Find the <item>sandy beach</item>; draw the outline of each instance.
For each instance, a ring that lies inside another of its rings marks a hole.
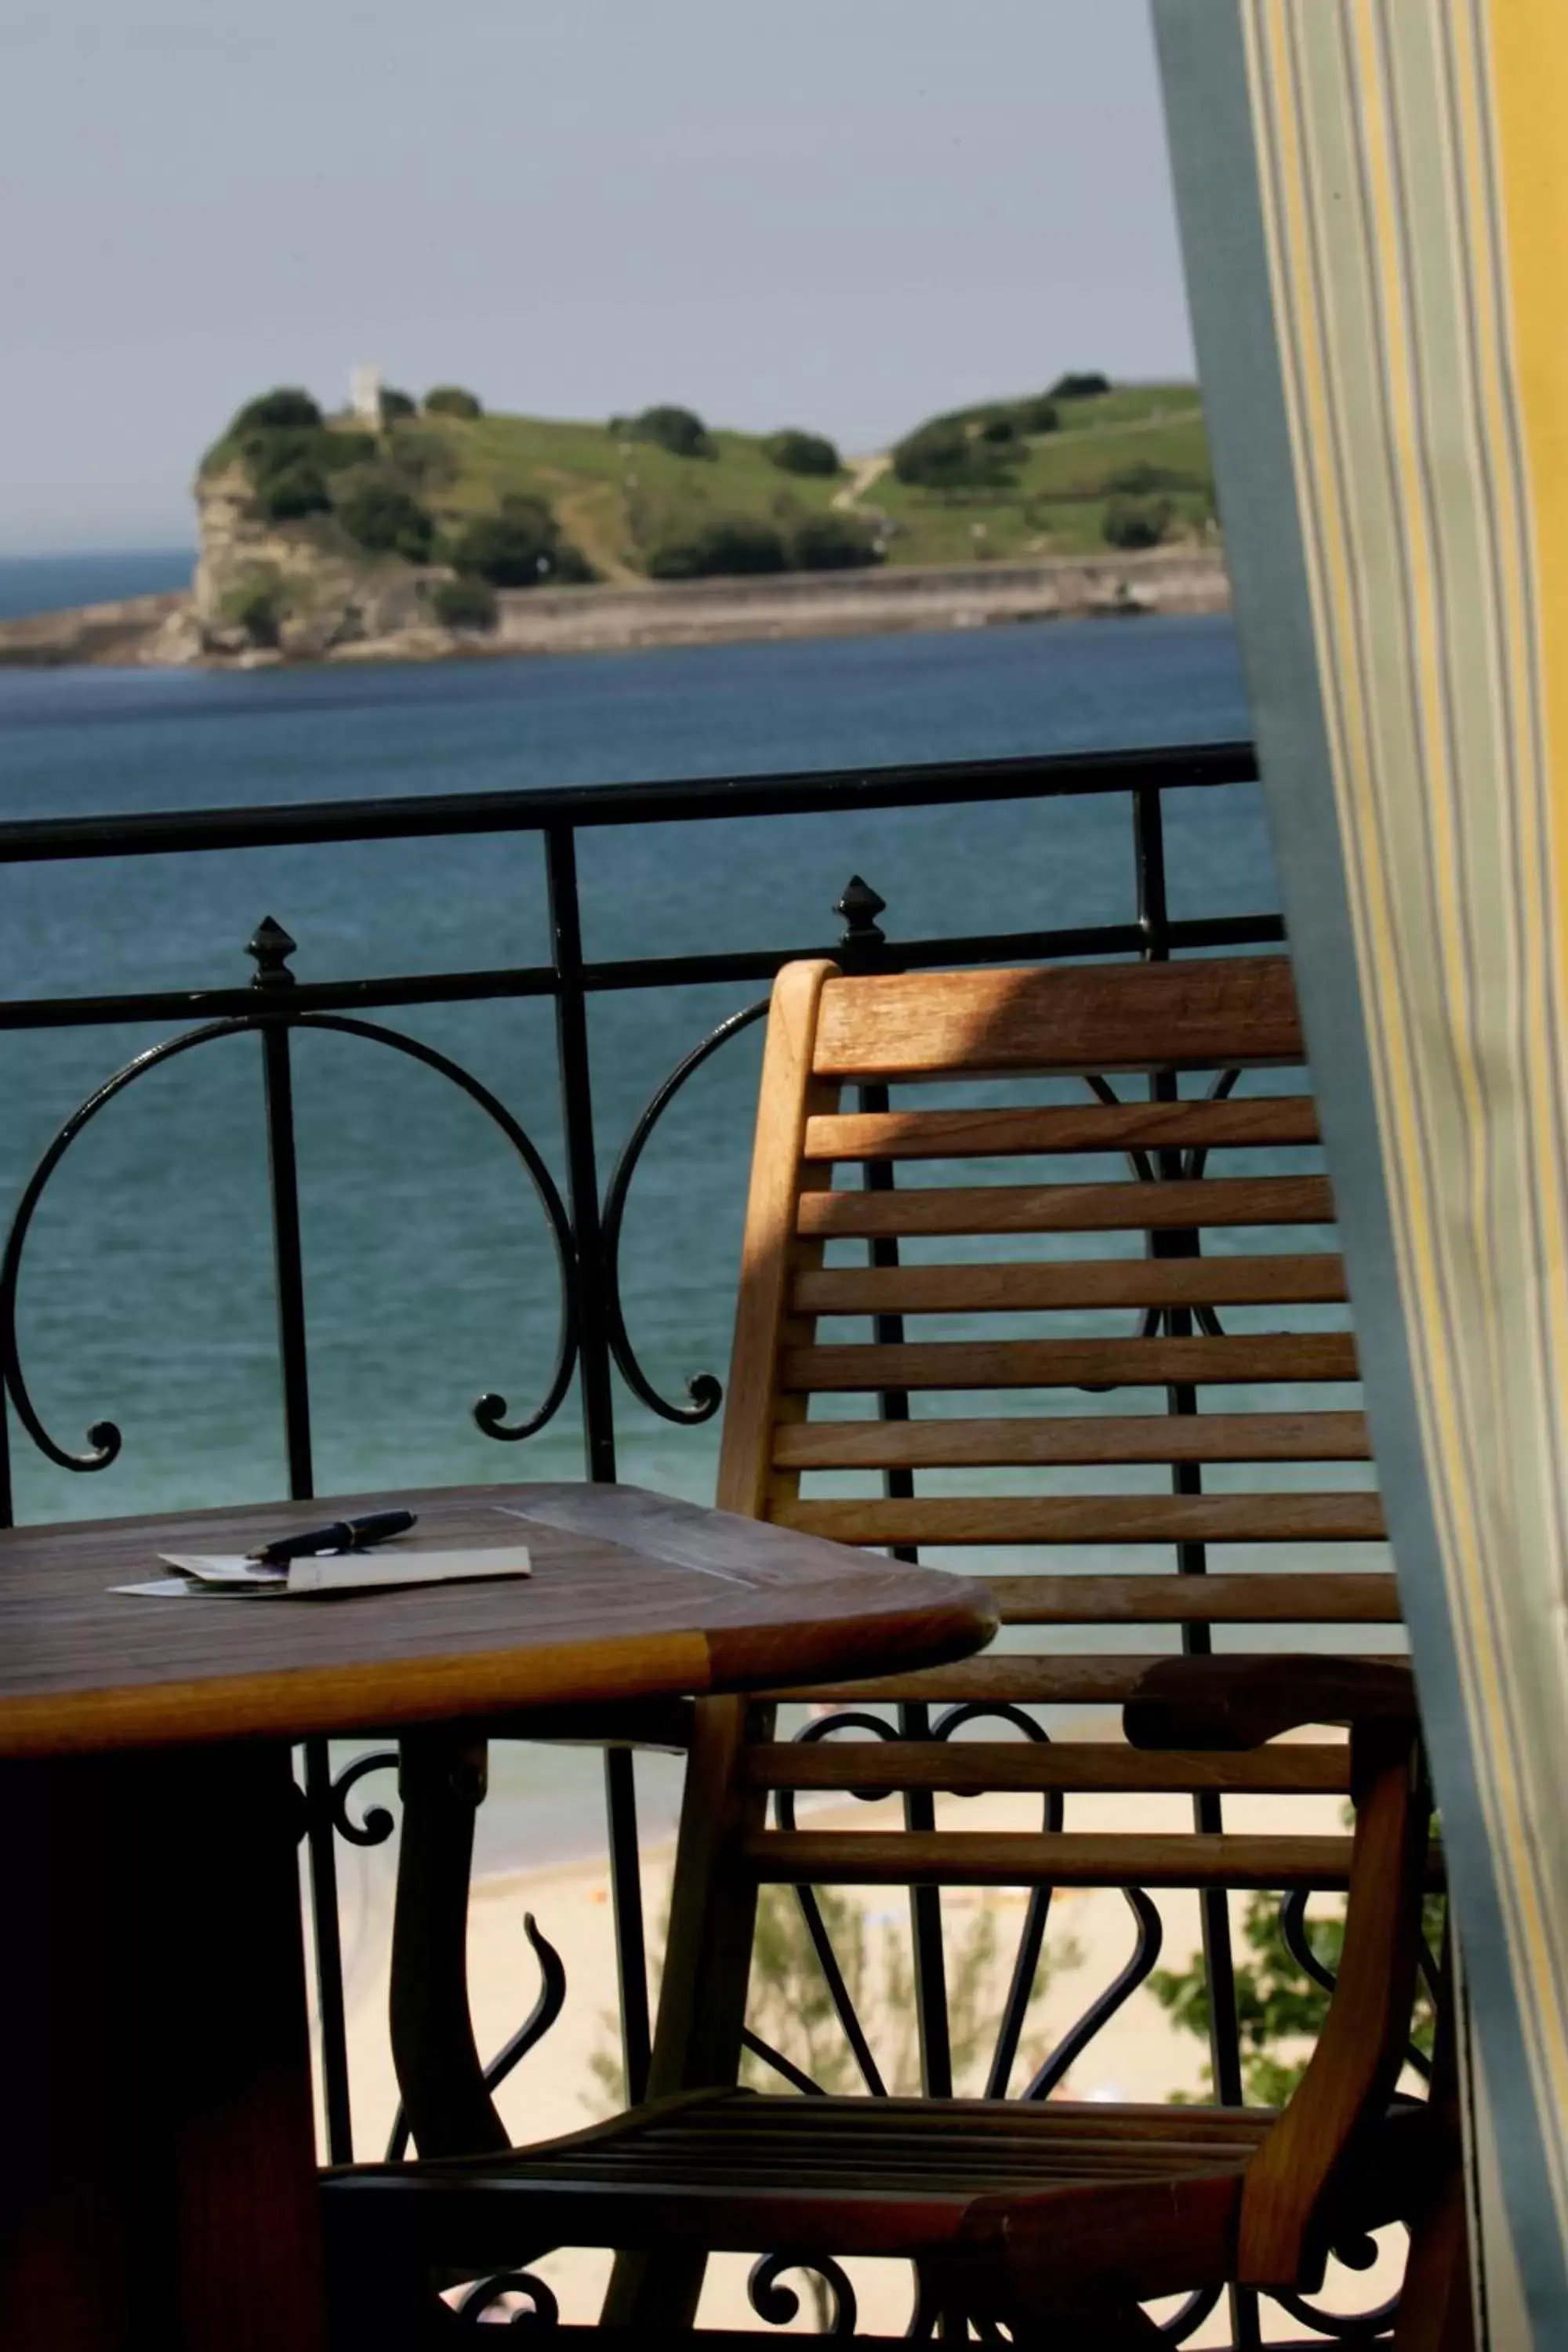
[[[530,2143],[582,2127],[616,2104],[601,2073],[619,2057],[614,2019],[614,1934],[605,1864],[600,1855],[478,1880],[470,1910],[469,1958],[473,2014],[480,2050],[500,2048],[531,2008],[538,1990],[538,1968],[522,1931],[529,1912],[564,1961],[569,1990],[560,2020],[498,2095],[513,2138]],[[350,1864],[344,1886],[355,2140],[362,2156],[381,2152],[395,2111],[395,2091],[386,2039],[385,1936],[393,1880],[390,1849],[363,1853],[357,1885]],[[1134,1921],[1120,1891],[1063,1890],[1053,1902],[1046,1947],[1047,1985],[1031,2021],[1012,2088],[1021,2088],[1033,2066],[1125,1964],[1134,1948]],[[1136,2102],[1205,2096],[1205,2049],[1195,2037],[1177,2032],[1147,1988],[1139,1990],[1079,2058],[1059,2093],[1068,2098]],[[997,2013],[1026,1898],[1016,1890],[952,1890],[943,1898],[950,1967],[994,1926],[996,1949],[974,2007],[986,2019]],[[1182,1798],[1101,1796],[1075,1801],[1069,1825],[1092,1830],[1179,1830],[1190,1824]],[[1340,1826],[1338,1800],[1242,1798],[1227,1801],[1227,1827],[1332,1834]],[[563,2319],[595,2318],[609,2257],[573,2249],[534,2265],[559,2297]],[[863,2327],[900,2333],[910,2314],[908,2275],[899,2264],[851,2263]],[[1038,1826],[1037,1800],[1001,1797],[939,1801],[939,1827],[1015,1831]],[[730,2256],[712,2263],[701,2317],[713,2325],[759,2326],[745,2298],[749,2257]],[[1374,2273],[1331,2273],[1326,2304],[1361,2309],[1394,2290],[1403,2252],[1403,2232],[1394,2232]],[[878,1962],[902,1929],[902,1898],[882,1888],[850,1892],[864,1914],[868,1983],[879,1988]],[[1182,1969],[1200,1942],[1196,1895],[1180,1891],[1157,1896],[1164,1929],[1162,1965]],[[646,1902],[655,1956],[667,1902],[673,1846],[667,1839],[644,1847]],[[812,1812],[813,1827],[876,1827],[882,1808],[832,1802]],[[1227,2340],[1218,2314],[1191,2341],[1205,2346]],[[1277,2314],[1269,2328],[1276,2341],[1308,2333]],[[792,2330],[811,2333],[817,2323],[807,2294]],[[902,2039],[886,2015],[878,2050]],[[983,2074],[989,2038],[975,2066]]]

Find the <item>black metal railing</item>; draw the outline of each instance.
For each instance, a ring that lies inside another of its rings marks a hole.
[[[309,1496],[314,1482],[310,1344],[300,1232],[292,1052],[297,1035],[318,1028],[412,1058],[464,1091],[522,1160],[560,1259],[561,1319],[555,1362],[536,1408],[516,1418],[498,1395],[481,1397],[472,1416],[489,1438],[513,1443],[536,1434],[561,1411],[576,1381],[586,1476],[603,1481],[616,1475],[617,1375],[634,1400],[673,1423],[706,1423],[721,1402],[717,1379],[698,1374],[682,1402],[665,1398],[637,1358],[621,1297],[620,1249],[629,1191],[649,1139],[689,1080],[765,1009],[750,996],[694,1043],[654,1090],[605,1181],[596,1141],[589,1003],[600,995],[712,984],[755,989],[795,956],[831,953],[854,971],[1253,949],[1281,940],[1284,924],[1273,909],[1173,919],[1166,867],[1163,805],[1171,792],[1221,792],[1256,780],[1251,747],[1226,743],[1193,748],[671,783],[450,794],[116,816],[28,820],[0,824],[0,866],[481,835],[534,837],[542,851],[549,918],[549,957],[534,964],[451,971],[390,971],[321,982],[295,977],[292,938],[270,918],[250,938],[251,982],[0,1000],[0,1032],[163,1024],[172,1034],[110,1075],[66,1119],[23,1187],[0,1271],[0,1515],[10,1523],[9,1420],[55,1464],[83,1474],[104,1469],[121,1449],[118,1427],[95,1422],[85,1452],[70,1452],[47,1429],[29,1391],[17,1330],[17,1286],[33,1216],[55,1171],[82,1129],[145,1072],[222,1037],[250,1034],[259,1040],[277,1302],[282,1455],[290,1496]],[[1052,802],[1118,795],[1127,809],[1132,914],[1127,920],[901,940],[886,936],[883,901],[857,876],[837,899],[837,938],[597,961],[586,955],[577,864],[580,837],[612,826],[739,824],[763,818],[1014,803],[1044,815]],[[303,1753],[328,2147],[336,2160],[353,2153],[336,1877],[339,1843],[380,1843],[394,1826],[384,1808],[353,1820],[347,1798],[390,1755],[362,1756],[336,1775],[324,1740]],[[368,1016],[397,1008],[534,1000],[552,1005],[560,1127],[559,1168],[553,1171],[517,1110],[450,1055]],[[647,2080],[649,2008],[632,1755],[614,1748],[604,1763],[625,2078],[634,2098]],[[1222,2098],[1238,2100],[1242,2075],[1224,1897],[1205,1906],[1215,2085]],[[509,2070],[560,2008],[553,1953],[534,1937],[546,1980],[541,2009],[497,2062]],[[920,2002],[930,2087],[949,2071],[929,1996]],[[941,1979],[941,1927],[917,1921],[917,1978]]]

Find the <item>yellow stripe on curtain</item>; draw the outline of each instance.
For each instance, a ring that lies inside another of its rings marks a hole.
[[[1408,1350],[1450,1623],[1552,2203],[1568,2233],[1568,5],[1518,0],[1239,0],[1266,253],[1328,743]]]

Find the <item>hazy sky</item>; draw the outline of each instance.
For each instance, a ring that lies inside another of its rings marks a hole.
[[[8,0],[0,114],[0,551],[182,542],[191,535],[188,483],[197,455],[243,398],[276,382],[300,382],[335,404],[355,359],[378,360],[400,386],[455,379],[501,408],[592,417],[677,398],[721,424],[820,425],[852,448],[879,446],[936,407],[1037,387],[1070,364],[1147,377],[1192,368],[1145,0]]]

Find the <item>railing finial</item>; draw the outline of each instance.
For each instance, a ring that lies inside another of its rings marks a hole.
[[[885,944],[885,935],[876,919],[886,908],[886,902],[858,874],[853,875],[832,910],[845,919],[846,927],[837,944],[846,950],[873,950]]]
[[[262,919],[247,945],[246,951],[256,962],[258,968],[251,985],[258,989],[278,989],[294,986],[296,977],[287,967],[287,959],[297,950],[297,942],[273,917],[268,915]]]

